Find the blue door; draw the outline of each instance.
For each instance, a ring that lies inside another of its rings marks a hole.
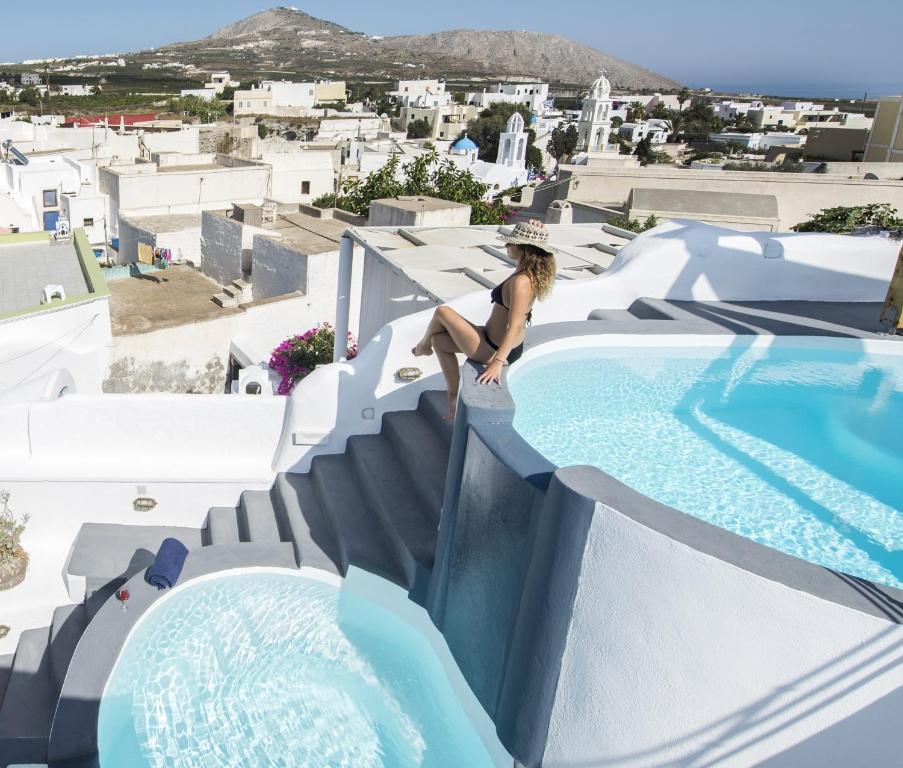
[[[59,215],[59,211],[47,211],[43,213],[43,225],[44,231],[55,231]]]

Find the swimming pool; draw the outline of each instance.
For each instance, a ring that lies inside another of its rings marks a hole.
[[[296,574],[252,573],[220,576],[184,586],[148,611],[129,636],[104,691],[99,713],[98,748],[102,768],[184,768],[213,765],[258,768],[272,766],[396,768],[460,765],[488,768],[495,764],[460,704],[439,659],[423,634],[398,616],[360,594]]]
[[[865,353],[851,344],[830,344],[780,339],[770,346],[743,340],[729,347],[651,348],[587,347],[536,355],[514,370],[508,383],[516,403],[515,428],[541,453],[558,466],[589,464],[599,468],[651,498],[720,527],[817,564],[899,588],[903,586],[903,434],[903,354]]]

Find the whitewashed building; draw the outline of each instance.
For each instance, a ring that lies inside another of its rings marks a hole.
[[[395,91],[387,91],[386,95],[391,98],[402,107],[440,107],[448,105],[452,99],[451,94],[446,91],[446,83],[437,79],[416,80],[401,80],[397,82]]]
[[[545,112],[545,104],[548,100],[548,84],[537,82],[533,83],[499,83],[495,91],[470,92],[465,95],[466,104],[484,109],[489,107],[494,103],[501,103],[514,104],[526,107],[535,115],[542,116]]]

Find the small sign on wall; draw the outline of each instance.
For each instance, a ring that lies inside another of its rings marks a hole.
[[[899,333],[903,328],[903,248],[902,246],[881,314],[880,319],[881,325],[890,333]]]

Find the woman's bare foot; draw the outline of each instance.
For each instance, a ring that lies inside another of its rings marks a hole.
[[[444,417],[443,417],[445,421],[453,421],[455,420],[457,401],[457,392],[453,397],[449,393],[448,400],[448,414]]]
[[[433,354],[433,350],[429,342],[425,343],[422,341],[415,345],[412,349],[412,354],[415,356],[429,356]]]

